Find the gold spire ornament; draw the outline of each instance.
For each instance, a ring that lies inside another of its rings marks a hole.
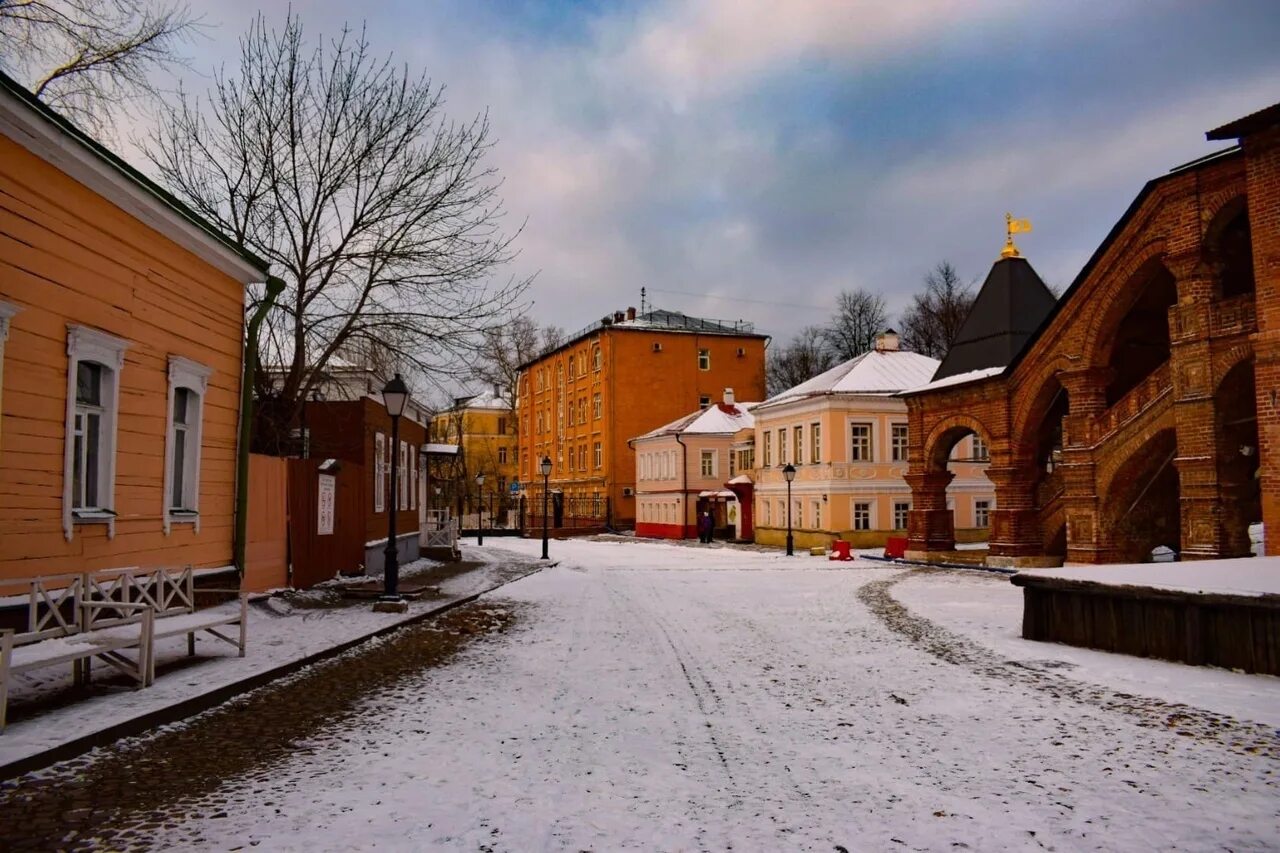
[[[1026,219],[1014,219],[1011,213],[1006,213],[1006,223],[1007,233],[1006,242],[1000,254],[1001,259],[1007,258],[1020,257],[1020,253],[1013,241],[1013,233],[1028,233],[1033,230],[1031,222]]]

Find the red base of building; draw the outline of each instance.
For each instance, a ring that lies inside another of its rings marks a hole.
[[[637,522],[635,529],[636,536],[643,538],[668,539],[691,539],[697,537],[697,528],[691,525],[651,523]]]

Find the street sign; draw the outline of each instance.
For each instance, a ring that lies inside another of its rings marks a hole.
[[[511,494],[518,494],[520,490],[520,483],[517,481],[512,481],[509,486],[509,490]]]

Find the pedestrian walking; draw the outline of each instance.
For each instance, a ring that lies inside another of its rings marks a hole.
[[[698,523],[699,537],[701,543],[708,544],[712,542],[714,524],[710,511],[704,511],[700,517]]]

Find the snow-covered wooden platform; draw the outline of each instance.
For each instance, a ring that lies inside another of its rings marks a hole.
[[[1010,580],[1024,590],[1022,637],[1155,658],[1280,675],[1280,557],[1257,557],[1232,560],[1155,564],[1075,567],[1022,571]]]

